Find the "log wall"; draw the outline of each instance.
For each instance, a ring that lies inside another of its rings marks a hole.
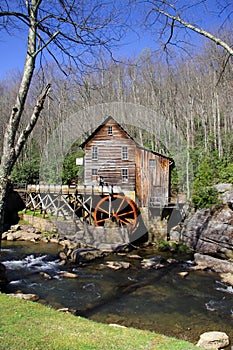
[[[136,181],[135,174],[135,156],[136,144],[119,126],[114,120],[110,120],[107,124],[103,125],[96,133],[93,138],[86,143],[84,150],[85,150],[84,167],[85,171],[84,173],[85,185],[96,184],[101,176],[103,178],[103,182],[109,185],[117,185],[124,189],[130,190],[135,190],[135,185]],[[127,159],[122,159],[122,147],[127,147]],[[127,180],[124,182],[122,178],[122,169],[127,169]],[[97,159],[92,158],[93,147],[97,147]],[[108,135],[109,126],[112,126],[112,135]],[[97,169],[97,174],[92,176],[93,169]]]

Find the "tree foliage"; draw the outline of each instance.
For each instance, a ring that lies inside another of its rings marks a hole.
[[[218,193],[214,186],[219,183],[233,183],[233,178],[232,174],[233,166],[233,162],[229,162],[226,156],[219,158],[216,152],[211,152],[213,153],[204,156],[201,160],[197,168],[193,183],[192,198],[191,198],[193,203],[196,208],[205,207],[210,207],[213,205],[218,204],[219,200],[218,197]]]
[[[76,158],[82,158],[83,156],[82,152],[77,153],[77,149],[76,152],[72,153],[72,152],[66,156],[63,165],[63,170],[62,179],[64,184],[75,184],[82,183],[83,181],[83,166],[81,165],[77,165],[76,162]]]
[[[210,158],[206,157],[204,157],[201,161],[198,167],[193,184],[192,198],[191,198],[193,203],[196,208],[209,207],[217,203],[218,199],[217,198],[217,191],[213,188],[214,182],[214,176],[212,163]]]
[[[38,145],[32,137],[32,139],[25,147],[13,168],[10,176],[11,182],[19,184],[37,184],[39,181],[40,158],[40,157]]]

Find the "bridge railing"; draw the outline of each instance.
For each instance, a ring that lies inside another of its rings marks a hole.
[[[97,195],[116,193],[122,192],[121,188],[119,186],[107,185],[68,185],[46,184],[27,184],[25,190],[29,193],[33,192],[38,193],[54,193],[71,194],[75,193],[80,194],[99,194]]]

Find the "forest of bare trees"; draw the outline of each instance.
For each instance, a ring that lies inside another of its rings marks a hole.
[[[149,49],[144,51],[135,59],[124,62],[111,62],[100,57],[96,64],[99,69],[81,76],[74,70],[70,73],[69,78],[63,76],[55,66],[50,65],[46,68],[47,80],[53,80],[53,90],[45,105],[42,117],[39,121],[17,165],[29,171],[31,178],[25,173],[23,179],[30,181],[38,181],[38,171],[40,156],[44,151],[44,146],[51,136],[55,128],[69,117],[83,109],[100,104],[119,102],[130,103],[148,108],[153,111],[155,117],[151,119],[151,132],[140,130],[127,123],[127,115],[125,122],[127,129],[138,142],[159,152],[166,153],[175,158],[179,179],[179,191],[184,192],[190,197],[193,189],[193,182],[198,173],[198,168],[203,160],[211,162],[215,170],[217,163],[222,164],[221,173],[225,169],[226,180],[232,180],[231,174],[233,158],[232,152],[233,146],[233,101],[232,68],[230,62],[226,66],[223,75],[220,68],[224,66],[224,56],[221,49],[209,43],[201,54],[190,59],[184,59],[176,62],[176,65],[168,65],[153,54]],[[1,96],[0,107],[3,115],[7,119],[9,100],[14,94],[15,85],[17,85],[17,76],[12,76],[9,81],[1,81]],[[35,84],[30,95],[38,94],[38,82],[43,79],[38,71]],[[93,114],[88,122],[90,132],[97,116]],[[219,182],[219,173],[215,173],[215,182]],[[87,137],[87,130],[83,130],[83,138]],[[76,147],[74,154],[80,152]],[[102,115],[103,120],[109,115]],[[4,128],[4,121],[0,127]],[[18,170],[16,178],[20,176]],[[78,123],[83,124],[79,119]]]
[[[69,153],[64,142],[64,131],[78,128],[77,139],[69,138],[77,144],[83,139],[108,115],[115,103],[128,105],[128,112],[122,116],[124,125],[132,136],[145,146],[175,158],[176,170],[173,175],[172,191],[185,193],[188,199],[192,198],[195,205],[200,206],[202,198],[210,198],[214,194],[210,186],[218,182],[233,182],[232,91],[232,4],[231,0],[215,1],[215,7],[205,0],[187,2],[171,0],[128,0],[128,2],[76,1],[63,0],[47,2],[42,0],[20,1],[16,3],[5,0],[0,6],[0,31],[14,34],[19,31],[27,33],[27,46],[24,69],[18,73],[10,73],[0,81],[0,107],[1,115],[0,124],[1,152],[0,175],[0,217],[2,222],[4,207],[9,181],[39,182],[41,158],[48,156],[46,146],[54,136],[54,130],[58,131],[56,138],[57,145],[67,154],[63,176],[63,181],[73,181],[80,175],[74,165],[75,156],[81,154],[77,147],[73,147]],[[127,58],[115,58],[112,49],[125,35],[128,29],[138,37],[143,30],[153,40],[160,44],[160,50],[153,51],[145,48],[138,56]],[[222,17],[222,22],[218,21],[219,29],[202,29],[201,17],[194,19],[193,12],[208,16]],[[194,51],[191,33],[207,39],[199,50]],[[149,117],[143,126],[142,108]],[[55,159],[48,159],[55,170],[57,165]],[[93,108],[101,105],[105,107],[103,115],[99,116],[101,108]],[[52,178],[52,172],[50,181],[56,181],[56,177]],[[134,123],[140,119],[141,123]]]

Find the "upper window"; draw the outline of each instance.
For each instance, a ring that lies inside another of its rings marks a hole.
[[[108,127],[108,135],[113,135],[113,129],[111,125],[109,126]]]
[[[149,159],[149,165],[150,167],[154,167],[156,164],[156,163],[155,159]]]
[[[97,160],[98,158],[98,150],[97,146],[92,146],[92,160]]]
[[[127,146],[123,146],[122,149],[122,158],[123,160],[127,160],[128,158],[128,150]]]

